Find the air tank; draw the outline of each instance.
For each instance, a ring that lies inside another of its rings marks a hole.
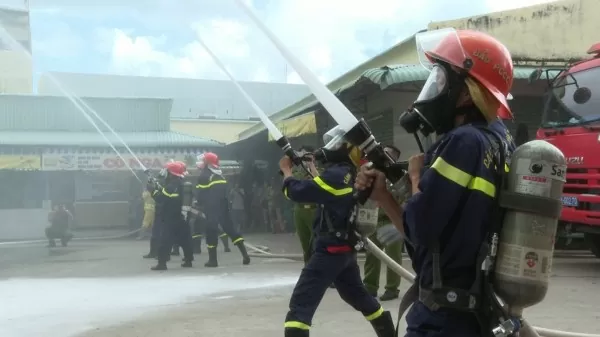
[[[191,208],[193,200],[193,187],[194,187],[192,183],[188,181],[185,181],[183,185],[182,206],[183,204],[182,210],[182,214],[183,212],[185,216],[189,215],[187,213],[191,211]]]
[[[494,288],[496,293],[508,307],[510,314],[520,315],[525,308],[538,304],[545,298],[548,288],[552,265],[555,238],[561,207],[560,200],[566,178],[566,161],[562,152],[556,147],[546,141],[534,140],[519,146],[512,155],[505,191],[500,194],[500,204],[507,209],[498,242],[495,268]]]

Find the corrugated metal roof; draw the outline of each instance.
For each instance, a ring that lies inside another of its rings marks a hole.
[[[0,145],[53,147],[57,146],[82,147],[109,147],[105,139],[98,132],[72,132],[50,131],[2,131],[0,134]],[[164,131],[162,132],[128,132],[118,133],[128,146],[140,148],[141,147],[221,147],[225,145],[213,140],[205,139],[170,131]],[[105,133],[105,135],[115,147],[123,147],[121,142],[111,133]]]
[[[385,90],[394,85],[400,85],[405,83],[425,81],[429,75],[429,71],[420,65],[410,64],[401,65],[387,66],[367,70],[354,82],[342,88],[335,93],[338,98],[343,101],[349,96],[351,97],[356,94],[355,90],[358,91],[364,90],[358,87],[365,82],[369,82],[379,86],[380,90]],[[528,79],[531,73],[538,68],[530,67],[514,67],[514,79]],[[315,102],[314,104],[304,109],[293,114],[290,118],[304,112],[315,110],[320,106],[320,102]]]
[[[365,71],[357,81],[358,82],[367,79],[380,86],[381,89],[384,90],[393,85],[421,81],[425,81],[430,72],[420,65],[396,65],[394,66],[386,66]],[[514,67],[514,79],[528,79],[530,75],[536,68],[530,67]]]
[[[0,130],[39,131],[92,131],[96,130],[85,116],[77,108],[74,103],[64,97],[54,96],[22,95],[0,95]],[[93,110],[109,125],[115,130],[122,132],[165,131],[170,130],[170,112],[173,100],[167,99],[143,98],[81,98],[84,103]],[[109,131],[94,115],[91,111],[87,110],[89,115],[103,131]],[[85,107],[85,105],[78,103],[81,107]]]
[[[53,76],[63,87],[80,96],[87,97],[166,97],[174,99],[171,116],[175,118],[197,118],[204,115],[227,119],[245,119],[255,117],[254,111],[230,80],[216,80],[130,76],[51,72],[41,75],[38,86],[38,93],[58,95],[62,93],[48,76]],[[310,94],[308,87],[302,84],[250,82],[241,81],[240,84],[260,107],[268,114],[274,113],[305,97]]]

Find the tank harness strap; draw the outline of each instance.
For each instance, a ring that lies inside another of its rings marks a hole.
[[[419,283],[418,276],[415,280],[415,283],[413,283],[402,297],[400,304],[397,318],[395,336],[398,337],[399,333],[400,322],[406,311],[418,300],[419,296]]]
[[[531,213],[554,218],[560,217],[562,206],[561,201],[559,200],[536,196],[517,193],[504,190],[500,194],[500,205],[505,208],[525,212]]]

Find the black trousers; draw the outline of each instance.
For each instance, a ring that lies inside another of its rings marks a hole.
[[[362,281],[354,249],[347,245],[344,253],[344,245],[330,244],[317,239],[315,246],[315,251],[302,271],[291,297],[285,324],[285,329],[295,329],[308,330],[316,310],[329,286],[334,283],[341,298],[356,310],[361,312],[369,322],[383,315],[383,309],[377,300],[368,293]]]
[[[233,223],[229,214],[226,216],[221,217],[221,221],[220,224],[212,223],[207,223],[206,230],[206,241],[208,248],[217,248],[219,238],[221,233],[224,232],[231,240],[233,244],[238,244],[244,240],[240,233],[234,229]]]
[[[171,221],[166,221],[163,219],[157,219],[154,224],[154,226],[158,226],[157,230],[159,234],[158,255],[158,260],[160,263],[164,263],[169,260],[172,247],[176,244],[182,248],[184,255],[184,261],[193,261],[193,257],[192,240],[190,228],[182,217]]]

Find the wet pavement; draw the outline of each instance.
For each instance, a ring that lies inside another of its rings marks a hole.
[[[254,259],[250,266],[242,266],[240,256],[236,249],[225,254],[219,246],[220,268],[204,269],[205,254],[196,257],[194,269],[179,268],[180,257],[172,258],[167,272],[153,272],[148,269],[153,262],[140,258],[147,250],[147,241],[114,240],[110,241],[75,241],[69,247],[49,249],[39,244],[0,246],[0,321],[0,337],[41,336],[47,337],[170,336],[174,337],[195,336],[246,336],[269,337],[282,336],[283,324],[290,294],[303,264],[281,259]],[[546,301],[524,313],[532,324],[549,328],[600,334],[600,259],[593,258],[584,252],[568,252],[560,255],[555,262],[551,285]],[[329,290],[316,315],[312,330],[314,336],[374,336],[370,326],[354,311],[340,299],[335,290]],[[247,240],[254,244],[267,245],[274,253],[299,253],[300,249],[294,236],[286,234],[276,235],[248,235]],[[387,309],[396,312],[399,300],[383,303]],[[401,287],[404,291],[408,285],[405,281]]]

